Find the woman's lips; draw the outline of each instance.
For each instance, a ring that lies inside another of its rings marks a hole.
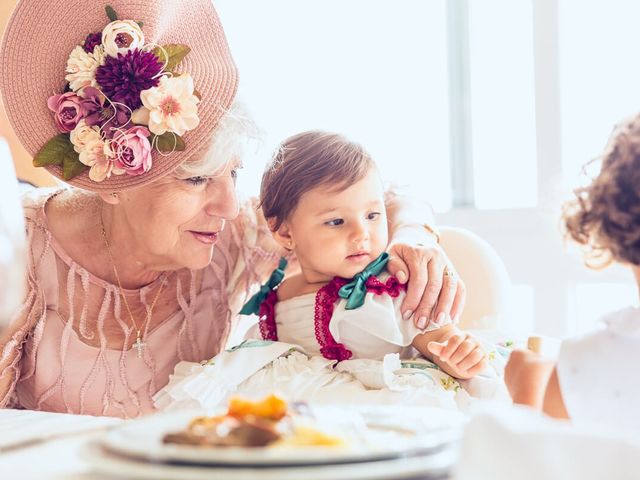
[[[209,245],[216,243],[218,235],[218,232],[209,232],[189,231],[194,237],[197,240],[202,243]]]

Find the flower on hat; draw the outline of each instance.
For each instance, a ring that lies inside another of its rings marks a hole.
[[[115,159],[114,164],[116,168],[123,170],[130,175],[140,175],[147,172],[151,169],[152,164],[151,145],[148,139],[150,133],[145,127],[135,126],[125,132],[115,136],[111,144],[111,147],[115,155]]]
[[[181,44],[146,46],[141,22],[130,20],[119,20],[113,8],[108,5],[105,9],[110,22],[100,33],[90,33],[71,53],[67,62],[65,78],[71,91],[51,96],[48,100],[48,108],[54,112],[54,121],[62,134],[50,139],[35,156],[33,162],[35,166],[61,166],[64,180],[69,180],[89,168],[89,178],[98,183],[114,175],[141,175],[147,173],[153,166],[152,150],[167,154],[185,149],[185,141],[179,136],[197,127],[200,122],[198,115],[199,94],[195,91],[192,77],[188,74],[175,74],[176,69],[190,51],[189,46]]]
[[[55,113],[55,121],[58,128],[63,133],[72,131],[78,124],[90,111],[91,107],[84,99],[73,92],[67,92],[63,94],[57,94],[49,97],[47,104],[48,108]]]
[[[88,53],[93,53],[95,47],[102,44],[102,31],[97,33],[92,33],[87,36],[83,44],[84,50]]]
[[[95,76],[97,68],[103,64],[105,58],[103,46],[99,45],[94,47],[93,52],[89,53],[81,46],[75,47],[68,60],[66,70],[67,74],[65,78],[73,91],[77,91],[87,86],[97,86]]]
[[[194,93],[194,86],[192,77],[188,73],[175,77],[162,77],[158,86],[141,92],[142,103],[148,112],[148,122],[149,130],[156,135],[161,135],[167,132],[171,132],[180,135],[197,127],[200,121],[198,115],[198,107],[199,99]],[[147,117],[144,110],[136,114],[141,118]]]
[[[84,118],[85,123],[90,126],[99,125],[104,136],[111,139],[122,127],[126,126],[130,123],[131,111],[126,105],[108,101],[106,97],[98,90],[92,87],[87,87],[82,90],[81,95],[85,98],[85,103],[91,106],[91,113]]]
[[[81,120],[76,127],[70,134],[70,140],[73,145],[76,152],[80,153],[85,150],[87,145],[94,142],[102,139],[99,127],[91,126],[86,124],[85,120]]]
[[[108,24],[102,31],[102,44],[104,47],[106,55],[111,57],[115,57],[119,54],[124,54],[131,50],[143,48],[144,44],[144,35],[139,25],[135,22],[131,20],[117,20]]]
[[[100,182],[112,175],[120,175],[125,172],[116,166],[114,162],[115,156],[111,146],[110,142],[106,142],[101,139],[96,139],[86,143],[79,155],[79,161],[90,168],[89,178],[96,182]]]
[[[160,81],[159,75],[162,71],[162,65],[159,60],[153,53],[135,49],[114,57],[107,57],[104,64],[96,70],[96,79],[103,92],[111,101],[123,103],[133,110],[141,106],[141,92],[158,85]]]

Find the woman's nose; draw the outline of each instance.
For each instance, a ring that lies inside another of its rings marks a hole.
[[[220,217],[226,220],[231,220],[237,217],[239,210],[239,204],[235,187],[235,183],[231,177],[217,179],[210,183],[207,189],[207,203],[205,207],[205,211],[207,215]]]

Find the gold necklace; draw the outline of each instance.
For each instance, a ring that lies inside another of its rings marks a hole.
[[[130,317],[132,325],[136,331],[136,341],[132,346],[132,348],[136,348],[138,358],[142,358],[143,349],[146,347],[147,343],[142,341],[141,329],[137,326],[124,292],[114,260],[109,242],[107,238],[101,211],[100,217],[102,234],[110,259],[118,286],[120,294]],[[150,322],[153,310],[158,300],[166,279],[165,277],[162,282],[154,299],[149,309],[148,309],[145,321],[141,327],[145,328],[148,324]]]

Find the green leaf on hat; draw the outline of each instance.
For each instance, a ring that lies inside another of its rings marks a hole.
[[[41,167],[49,165],[62,165],[65,157],[69,150],[73,151],[73,145],[70,140],[68,135],[64,134],[60,134],[48,141],[35,156],[33,160],[33,165],[37,167]]]
[[[84,171],[87,167],[79,161],[79,154],[75,151],[68,134],[60,134],[48,141],[35,156],[33,160],[33,165],[39,167],[55,165],[63,167],[63,179],[69,180]]]
[[[106,14],[112,23],[113,22],[119,20],[115,11],[112,6],[108,5],[105,8]]]
[[[73,178],[83,172],[88,167],[79,161],[79,155],[74,151],[75,156],[70,154],[70,155],[65,156],[63,166],[63,178],[67,181]]]
[[[194,89],[193,94],[195,96],[200,100],[202,100],[202,96],[200,92],[196,89]]]
[[[189,46],[181,44],[170,44],[154,48],[153,53],[163,65],[166,61],[165,71],[171,71],[176,68],[191,50]]]
[[[138,21],[136,22],[140,28],[143,28],[144,24],[142,21]]]
[[[184,151],[186,147],[184,140],[180,136],[175,134],[171,132],[166,132],[163,134],[158,136],[152,134],[150,140],[152,146],[162,153],[172,153],[176,151]]]

